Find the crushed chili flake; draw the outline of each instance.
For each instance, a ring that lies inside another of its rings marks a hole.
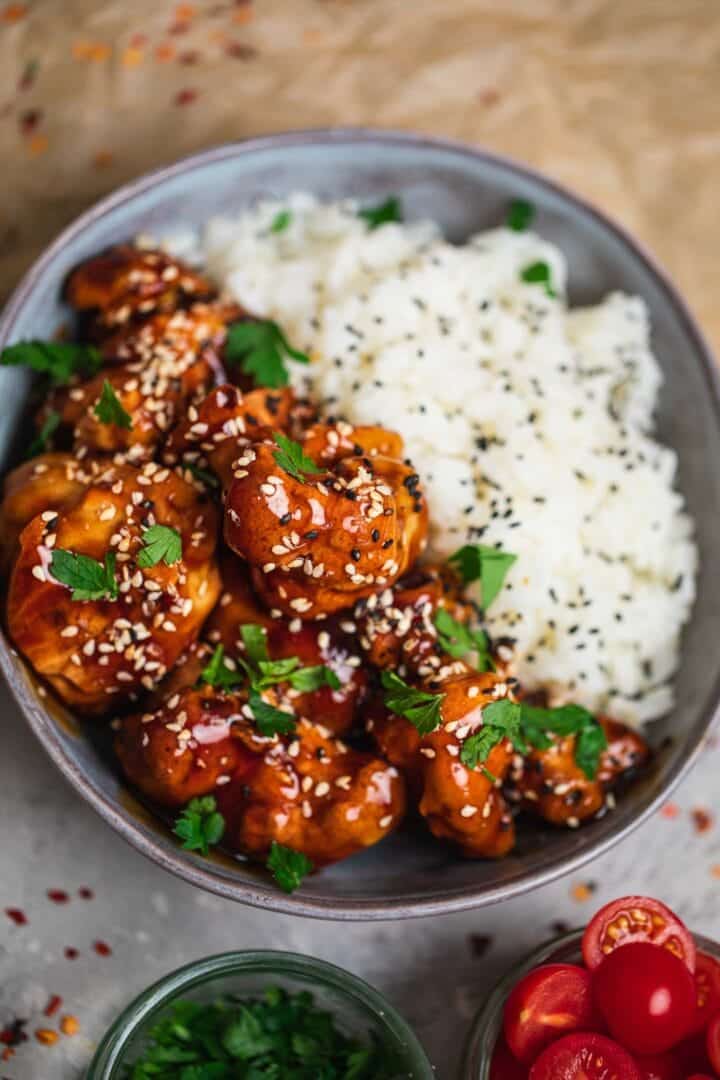
[[[84,886],[78,889],[78,896],[83,899],[88,900],[94,899],[94,894],[93,890],[88,887]]]
[[[79,951],[74,947],[65,947],[64,951],[64,955],[67,960],[73,960],[77,959],[79,955]]]
[[[661,808],[660,813],[663,818],[670,820],[676,819],[680,814],[680,808],[677,803],[671,802],[667,802]]]
[[[71,1014],[69,1014],[62,1017],[60,1023],[60,1029],[65,1036],[74,1036],[79,1032],[80,1028],[78,1018]]]
[[[198,96],[197,90],[187,88],[180,91],[175,95],[174,104],[178,106],[185,106],[194,102]]]
[[[254,47],[238,42],[231,42],[226,45],[225,50],[226,55],[232,58],[246,61],[254,59],[257,55],[257,51]]]
[[[27,917],[21,909],[9,907],[5,909],[5,913],[8,918],[17,925],[20,926],[26,925],[28,921]]]
[[[62,997],[54,993],[50,998],[44,1012],[44,1016],[50,1017],[54,1015],[62,1005]]]
[[[111,947],[106,943],[102,941],[95,941],[93,944],[93,948],[96,953],[101,956],[107,956],[111,955],[112,951]]]
[[[70,899],[69,895],[66,891],[58,889],[49,889],[46,894],[49,900],[53,902],[53,903],[62,904],[68,903]]]
[[[24,1029],[28,1023],[27,1019],[17,1018],[0,1030],[0,1043],[11,1048],[17,1046],[26,1041],[28,1037]]]
[[[709,811],[702,808],[697,808],[692,811],[692,818],[694,826],[697,832],[701,834],[710,830],[713,826],[714,820],[712,815]]]
[[[55,1044],[58,1040],[59,1036],[57,1032],[51,1029],[45,1028],[40,1028],[35,1031],[35,1037],[37,1041],[44,1045],[50,1046]]]
[[[28,135],[34,132],[37,128],[42,118],[42,114],[40,110],[36,109],[30,109],[24,111],[19,118],[20,131],[24,135]]]
[[[585,882],[574,885],[571,891],[572,898],[580,903],[588,901],[596,890],[596,886],[594,882]]]

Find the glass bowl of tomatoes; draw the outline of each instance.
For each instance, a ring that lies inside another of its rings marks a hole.
[[[475,1020],[466,1045],[462,1074],[463,1080],[714,1080],[720,1076],[720,943],[691,933],[679,917],[661,902],[650,897],[622,897],[601,908],[586,927],[547,942],[506,975],[489,996]]]

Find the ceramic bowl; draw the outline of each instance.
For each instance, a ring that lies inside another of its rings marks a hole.
[[[43,746],[77,790],[122,836],[161,865],[200,886],[233,899],[286,912],[343,919],[403,917],[441,913],[497,902],[548,882],[606,851],[649,815],[691,765],[713,718],[720,695],[720,656],[707,644],[716,640],[720,590],[713,557],[720,507],[720,421],[718,384],[710,352],[680,296],[666,276],[630,236],[589,205],[530,170],[471,147],[417,135],[361,130],[293,132],[218,147],[146,176],[118,190],[85,213],[55,240],[25,277],[10,300],[0,324],[0,347],[20,339],[50,336],[69,315],[59,301],[60,284],[71,267],[104,247],[142,233],[156,235],[201,223],[214,214],[237,212],[258,198],[308,190],[325,199],[353,195],[369,201],[400,194],[407,218],[434,218],[453,242],[503,221],[509,199],[527,199],[537,207],[537,230],[564,250],[570,266],[570,303],[593,303],[615,288],[641,295],[650,308],[654,348],[665,374],[658,419],[658,436],[679,451],[679,485],[696,520],[702,567],[693,617],[684,636],[675,714],[655,723],[651,737],[658,750],[652,768],[622,796],[615,811],[581,829],[569,832],[529,823],[521,829],[517,849],[502,862],[465,861],[417,827],[409,826],[377,847],[308,879],[292,897],[279,892],[263,869],[219,854],[206,858],[181,850],[171,833],[128,794],[95,727],[82,730],[67,712],[39,695],[32,677],[5,639],[0,644],[0,664],[27,719]],[[7,461],[27,390],[27,379],[19,370],[1,369],[0,466]]]
[[[346,970],[324,961],[288,952],[265,950],[226,953],[191,963],[169,974],[148,988],[127,1006],[103,1037],[84,1080],[126,1080],[129,1065],[135,1062],[147,1043],[148,1032],[180,1001],[212,1002],[225,995],[257,999],[268,987],[278,987],[290,993],[311,992],[318,1006],[332,1014],[339,1029],[368,1045],[377,1044],[393,1080],[434,1080],[435,1073],[412,1029],[378,991]]]

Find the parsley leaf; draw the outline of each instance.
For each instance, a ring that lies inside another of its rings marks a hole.
[[[295,730],[296,720],[294,715],[277,708],[265,701],[257,690],[251,687],[248,702],[258,729],[262,735],[269,737],[282,734],[290,734]]]
[[[244,680],[244,674],[228,666],[224,658],[224,646],[220,643],[215,649],[209,662],[199,675],[199,682],[204,683],[218,689],[227,690],[235,689],[241,685]]]
[[[181,466],[182,470],[190,473],[193,478],[208,487],[215,490],[220,487],[220,482],[214,473],[199,467],[193,463],[183,462]]]
[[[492,749],[507,736],[519,749],[525,745],[520,732],[521,705],[506,698],[488,703],[482,710],[483,727],[464,741],[460,754],[460,760],[469,768],[474,768],[480,763],[486,761]]]
[[[288,680],[293,688],[302,693],[308,693],[324,687],[328,687],[335,690],[340,689],[342,684],[334,671],[326,665],[316,665],[302,668],[289,674]]]
[[[218,810],[214,795],[191,799],[175,822],[173,833],[183,840],[182,849],[197,851],[204,855],[208,854],[210,846],[217,844],[221,840],[225,830],[225,820]]]
[[[405,683],[396,673],[384,670],[381,674],[381,683],[384,690],[384,704],[390,711],[407,719],[413,724],[421,735],[429,734],[441,724],[441,706],[444,695],[430,693],[418,690]]]
[[[554,298],[557,294],[552,284],[552,278],[550,266],[546,261],[539,261],[525,267],[521,273],[521,280],[526,283],[541,284],[545,286],[545,290],[548,296]]]
[[[166,526],[157,524],[142,531],[143,546],[136,560],[138,566],[145,568],[155,566],[162,560],[169,566],[179,561],[182,557],[182,536],[176,529]]]
[[[272,873],[278,885],[286,892],[291,893],[301,885],[303,879],[314,869],[312,861],[302,853],[273,841],[267,863],[267,867]]]
[[[277,213],[270,225],[269,229],[270,233],[279,233],[286,230],[292,221],[292,212],[286,208]]]
[[[104,564],[90,557],[62,549],[53,549],[50,568],[53,579],[73,589],[71,600],[81,601],[105,599],[116,600],[118,595],[118,586],[115,576],[116,556],[114,552],[109,552],[105,555]]]
[[[243,373],[253,377],[256,385],[271,388],[278,388],[287,386],[290,377],[284,360],[289,357],[300,363],[309,364],[309,356],[291,347],[278,324],[270,320],[237,322],[229,327],[225,349],[225,357],[231,363],[239,363]]]
[[[113,424],[121,428],[128,430],[132,429],[132,418],[124,409],[113,387],[106,378],[102,386],[101,394],[93,410],[94,414],[101,423],[108,424]]]
[[[477,667],[479,671],[495,671],[495,666],[490,651],[488,639],[484,631],[472,628],[455,620],[446,608],[441,608],[436,612],[434,623],[438,633],[438,641],[441,648],[449,655],[455,658],[463,658],[469,653],[477,653]]]
[[[529,201],[519,199],[511,202],[508,211],[506,222],[508,228],[514,231],[520,232],[525,231],[530,227],[535,214],[535,207]]]
[[[48,342],[33,340],[16,343],[6,347],[0,354],[0,364],[8,366],[26,366],[39,373],[48,375],[56,385],[67,383],[74,374],[94,374],[102,367],[102,358],[97,349],[87,346],[63,342]]]
[[[490,546],[478,544],[464,546],[449,557],[449,561],[459,573],[465,585],[479,579],[481,583],[482,608],[487,611],[500,591],[507,573],[517,559],[515,555]]]
[[[248,656],[251,662],[256,664],[260,661],[264,661],[268,660],[267,640],[267,631],[263,626],[256,624],[244,624],[240,626],[240,633]]]
[[[61,421],[61,414],[54,410],[49,412],[40,429],[36,437],[32,440],[27,449],[26,455],[26,459],[31,458],[43,452],[47,447],[48,442],[58,427]]]
[[[387,223],[399,223],[403,221],[401,201],[397,196],[390,196],[385,201],[373,206],[358,210],[358,216],[366,222],[370,231]]]
[[[280,450],[274,453],[274,459],[283,470],[301,483],[305,483],[305,475],[322,475],[326,470],[318,467],[312,459],[305,455],[300,444],[279,433],[274,433],[273,437]]]

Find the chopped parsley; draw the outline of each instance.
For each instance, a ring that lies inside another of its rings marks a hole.
[[[50,439],[60,424],[61,420],[61,414],[54,410],[49,412],[42,425],[36,437],[32,440],[27,449],[26,455],[26,459],[32,458],[46,450]]]
[[[302,853],[273,841],[267,863],[267,867],[272,873],[275,880],[282,890],[290,894],[299,887],[304,879],[313,869],[313,862]]]
[[[316,1004],[313,995],[306,990],[294,993],[268,984],[264,990],[253,992],[253,996],[217,995],[210,1001],[177,1000],[155,1021],[126,1074],[129,1080],[255,1080],[387,1080],[397,1075],[396,1066],[388,1060],[379,1042],[370,1038],[362,1039],[348,1035],[332,1014]]]
[[[176,529],[163,525],[157,524],[142,531],[143,546],[137,557],[137,565],[143,568],[152,567],[163,561],[169,566],[179,561],[182,557],[182,536]]]
[[[507,572],[517,559],[515,555],[490,546],[478,544],[464,545],[447,560],[456,569],[465,585],[480,579],[482,603],[484,610],[488,609],[502,588]]]
[[[482,711],[483,727],[464,741],[460,755],[461,761],[471,769],[486,761],[492,749],[505,738],[509,739],[520,753],[527,754],[530,746],[540,750],[548,749],[553,743],[552,737],[576,736],[575,762],[587,778],[593,780],[597,774],[601,754],[608,747],[605,733],[595,718],[583,707],[571,704],[552,708],[542,708],[503,699],[487,704]]]
[[[289,357],[300,363],[309,364],[309,356],[291,347],[278,324],[270,320],[237,322],[229,327],[225,349],[225,358],[231,363],[238,363],[243,373],[252,377],[256,385],[271,388],[280,388],[286,386],[290,380],[285,360]]]
[[[520,232],[525,231],[530,227],[535,214],[535,207],[529,202],[525,200],[519,199],[511,202],[508,210],[506,222],[508,228],[514,231]]]
[[[407,719],[415,726],[420,735],[425,735],[435,731],[442,721],[441,706],[444,695],[425,692],[409,686],[394,672],[384,670],[381,674],[381,683],[384,690],[384,704],[390,711]]]
[[[104,379],[100,396],[93,410],[94,414],[102,424],[113,424],[121,428],[128,430],[132,429],[132,418],[123,407],[113,387],[107,379]]]
[[[218,644],[215,649],[210,660],[200,673],[199,682],[221,690],[235,690],[244,682],[244,673],[228,665],[224,657],[224,648],[222,644]]]
[[[548,296],[554,298],[557,294],[552,283],[552,276],[550,267],[548,263],[544,261],[539,261],[525,267],[521,273],[521,280],[526,283],[545,285],[545,290]]]
[[[398,196],[390,196],[384,201],[374,206],[358,210],[358,216],[366,222],[369,229],[373,230],[387,223],[401,223],[403,219],[401,202]]]
[[[25,366],[41,374],[48,375],[55,385],[65,384],[76,374],[94,374],[102,367],[102,359],[98,350],[93,347],[63,342],[48,342],[33,340],[16,343],[6,347],[0,354],[0,364],[8,366]]]
[[[274,433],[273,437],[279,448],[273,455],[275,461],[284,471],[301,483],[305,483],[307,475],[321,475],[326,471],[316,465],[312,459],[305,455],[300,444],[279,433]]]
[[[215,797],[210,795],[191,799],[175,822],[173,832],[183,841],[182,848],[207,855],[210,847],[219,843],[225,832],[225,820],[217,808]]]
[[[258,691],[251,687],[248,700],[248,704],[252,712],[257,728],[263,736],[270,738],[276,735],[283,735],[290,734],[295,730],[296,719],[293,713],[289,713],[272,705],[264,700]]]
[[[108,552],[102,563],[88,556],[61,549],[53,549],[50,570],[54,580],[72,588],[72,601],[87,601],[103,599],[116,600],[118,596],[118,584],[115,576],[116,556],[114,552]]]
[[[438,642],[443,651],[452,657],[461,659],[470,653],[476,653],[478,671],[495,671],[495,666],[490,651],[488,638],[485,632],[479,629],[473,628],[454,619],[446,608],[441,608],[436,612],[434,623],[438,633]]]
[[[285,231],[292,221],[292,212],[287,209],[283,209],[276,214],[271,223],[269,229],[270,233],[279,233]]]

